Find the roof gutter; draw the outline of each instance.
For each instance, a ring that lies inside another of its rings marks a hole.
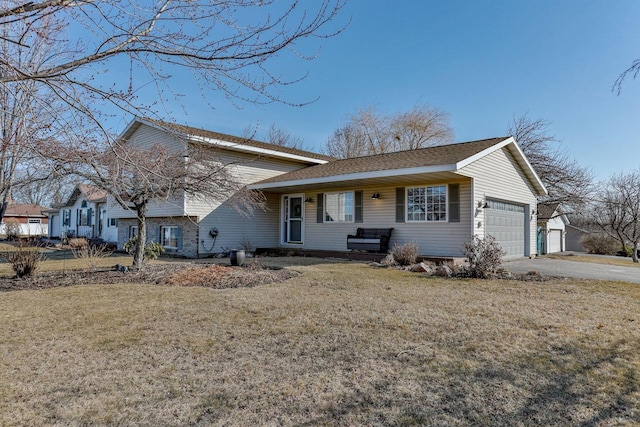
[[[252,189],[263,190],[289,186],[297,186],[319,184],[326,184],[341,181],[348,181],[389,177],[420,174],[425,173],[448,172],[452,172],[456,171],[456,165],[436,165],[438,166],[419,167],[413,168],[399,169],[365,172],[337,175],[296,180],[259,183],[249,185],[248,188]]]

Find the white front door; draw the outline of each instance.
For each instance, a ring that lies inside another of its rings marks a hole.
[[[283,197],[283,243],[288,244],[299,244],[303,243],[304,227],[304,195],[287,195]]]

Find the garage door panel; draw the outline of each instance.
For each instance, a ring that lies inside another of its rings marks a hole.
[[[549,233],[549,248],[548,253],[553,253],[560,252],[562,249],[561,241],[562,239],[562,230],[555,230],[551,229]]]
[[[525,256],[525,221],[524,208],[519,205],[511,204],[504,202],[494,202],[488,201],[488,207],[485,211],[486,231],[487,235],[492,235],[507,254],[506,256]]]

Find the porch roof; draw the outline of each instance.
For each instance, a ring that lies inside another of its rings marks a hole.
[[[353,185],[371,185],[418,182],[455,179],[460,180],[468,178],[458,175],[457,171],[474,161],[496,150],[511,144],[515,147],[513,151],[525,170],[527,175],[541,195],[546,193],[544,186],[512,137],[499,137],[468,142],[368,156],[331,161],[325,164],[300,169],[252,184],[249,188],[267,191],[288,191],[298,188],[312,189],[330,185],[338,187]]]

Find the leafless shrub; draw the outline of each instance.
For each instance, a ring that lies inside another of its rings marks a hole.
[[[18,278],[20,278],[33,276],[36,272],[42,260],[42,254],[37,247],[25,247],[21,245],[15,251],[7,252],[1,255],[0,256],[6,260],[12,267]]]
[[[581,242],[583,246],[587,249],[588,253],[594,254],[613,255],[618,251],[619,247],[619,243],[616,239],[611,236],[605,234],[601,234],[593,233],[582,238]]]
[[[416,242],[408,242],[402,245],[394,244],[392,249],[391,254],[393,258],[399,265],[406,266],[415,264],[417,260],[419,254],[419,250],[418,246]]]
[[[10,240],[16,240],[19,238],[21,230],[20,224],[15,220],[13,219],[8,219],[5,223],[5,234],[7,239]]]
[[[239,243],[240,247],[247,252],[254,252],[255,250],[255,246],[248,238],[243,236]]]
[[[84,261],[88,267],[95,270],[98,265],[100,260],[109,257],[114,252],[110,250],[106,244],[101,244],[99,245],[87,245],[72,249],[73,257],[76,259]]]
[[[380,264],[384,265],[382,266],[390,267],[395,266],[398,264],[395,259],[393,254],[391,253],[390,253],[386,255],[384,259],[381,260]]]
[[[69,246],[74,250],[80,250],[89,246],[89,241],[85,238],[70,238],[68,242]]]
[[[489,235],[483,239],[474,234],[471,240],[463,245],[465,255],[469,264],[468,268],[470,277],[483,278],[488,278],[493,276],[502,262],[502,258],[506,253],[498,244],[493,236]]]

